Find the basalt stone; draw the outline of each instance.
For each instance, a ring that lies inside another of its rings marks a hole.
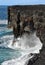
[[[34,57],[29,60],[27,65],[33,65],[39,57],[39,55],[38,54],[34,54]]]

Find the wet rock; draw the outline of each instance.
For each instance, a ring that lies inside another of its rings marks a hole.
[[[35,56],[31,59],[30,59],[27,65],[33,65],[33,63],[35,63],[39,56],[38,54],[32,54]]]

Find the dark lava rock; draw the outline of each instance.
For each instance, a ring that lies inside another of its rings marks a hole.
[[[45,47],[43,45],[43,48],[40,54],[39,53],[39,57],[38,60],[32,65],[45,65]]]
[[[38,54],[34,54],[34,57],[30,59],[27,65],[33,65],[34,62],[35,64],[35,62],[38,58],[39,55]]]

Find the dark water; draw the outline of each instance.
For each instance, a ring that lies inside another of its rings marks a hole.
[[[0,24],[0,27],[7,27],[7,25],[5,24]]]

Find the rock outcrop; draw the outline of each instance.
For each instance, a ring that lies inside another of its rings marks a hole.
[[[45,17],[44,17],[44,12],[43,11],[40,12],[39,10],[38,14],[35,15],[33,15],[33,18],[34,20],[33,21],[34,21],[34,27],[36,28],[37,31],[37,35],[43,43],[45,42]],[[43,13],[43,14],[42,13]],[[40,14],[40,15],[39,15]],[[41,15],[42,14],[42,15]]]
[[[11,26],[13,24],[13,20],[15,23],[17,20],[17,14],[18,10],[20,10],[21,18],[20,17],[21,21],[23,21],[25,16],[33,16],[33,18],[34,26],[37,31],[37,35],[43,43],[44,41],[45,43],[45,5],[31,5],[33,6],[30,5],[28,6],[12,6],[8,7],[8,22]]]

